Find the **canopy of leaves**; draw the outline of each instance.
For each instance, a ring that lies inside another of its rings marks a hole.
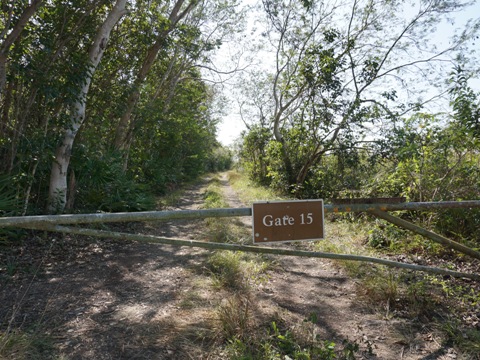
[[[85,120],[75,140],[69,170],[69,208],[113,211],[145,209],[154,205],[150,198],[154,192],[164,192],[181,182],[195,177],[212,167],[212,153],[219,151],[215,137],[218,120],[214,111],[215,89],[204,81],[198,67],[207,62],[238,20],[235,1],[205,1],[200,4],[195,1],[140,1],[128,2],[128,12],[112,31],[108,43],[103,44],[105,53],[96,71],[88,94]],[[70,125],[71,106],[78,100],[79,89],[84,83],[89,67],[87,54],[97,30],[112,7],[112,2],[100,0],[90,1],[72,1],[54,0],[42,4],[35,12],[8,53],[6,64],[6,82],[0,94],[0,175],[7,176],[24,213],[43,213],[46,204],[50,170],[60,140]],[[126,101],[134,90],[139,92],[126,135],[129,146],[122,152],[114,151],[115,132],[127,105]],[[1,8],[0,24],[5,26],[4,38],[28,4],[22,0]],[[166,34],[150,70],[136,90],[132,87],[149,50],[162,34]],[[184,15],[170,32],[164,32],[170,24],[169,15],[176,5]]]

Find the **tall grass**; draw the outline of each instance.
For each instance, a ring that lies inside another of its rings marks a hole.
[[[10,332],[0,333],[0,359],[33,360],[46,360],[44,359],[60,360],[64,358],[60,355],[55,355],[56,351],[53,345],[52,338],[46,334],[42,333],[41,330],[23,331],[17,329]]]

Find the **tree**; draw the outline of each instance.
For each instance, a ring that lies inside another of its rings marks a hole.
[[[3,29],[0,35],[1,44],[0,45],[0,100],[6,82],[7,64],[8,54],[13,45],[19,38],[23,30],[31,18],[42,4],[43,0],[33,0],[31,4],[22,10],[19,17],[17,13],[20,10],[16,8],[15,3],[5,5],[8,9],[6,18],[3,19]]]
[[[236,29],[237,1],[187,1],[139,0],[128,5],[129,15],[112,18],[114,2],[79,0],[69,1],[53,0],[38,7],[15,40],[10,40],[25,8],[25,1],[2,7],[0,22],[6,26],[0,41],[14,42],[12,47],[4,46],[8,54],[8,64],[1,99],[0,120],[0,175],[6,177],[22,203],[19,214],[60,211],[76,197],[76,205],[91,209],[115,210],[144,209],[151,205],[151,192],[164,191],[174,184],[195,176],[204,171],[211,153],[216,148],[215,133],[218,119],[211,107],[218,92],[204,78],[201,68],[214,68],[210,60],[214,50]],[[121,151],[114,150],[118,120],[130,113]],[[102,32],[111,25],[115,28]]]
[[[23,209],[20,213],[26,213],[28,207],[33,186],[37,187],[34,197],[37,206],[46,208],[39,203],[47,198],[44,196],[45,182],[48,187],[48,175],[53,147],[56,147],[60,129],[64,127],[67,120],[65,107],[73,101],[78,92],[78,76],[85,65],[86,57],[76,56],[85,53],[84,42],[89,38],[91,29],[95,29],[102,14],[102,8],[97,1],[91,2],[76,1],[66,4],[60,0],[56,0],[39,7],[31,19],[32,26],[26,26],[9,53],[9,65],[7,69],[6,85],[3,91],[0,133],[0,155],[2,159],[0,170],[12,178],[12,186],[16,187],[18,194],[23,200]]]
[[[356,0],[344,3],[300,2],[289,0],[263,0],[263,4],[267,25],[264,35],[274,49],[274,68],[271,87],[272,104],[269,116],[272,126],[272,135],[278,144],[276,154],[281,157],[281,168],[287,183],[285,190],[301,195],[303,186],[313,167],[318,164],[324,155],[341,147],[355,148],[374,137],[374,129],[384,123],[392,123],[395,119],[432,101],[445,94],[446,89],[440,88],[428,97],[418,98],[426,88],[435,89],[446,70],[443,64],[451,64],[455,55],[478,30],[478,23],[472,24],[450,45],[438,50],[429,40],[433,31],[442,18],[467,5],[463,3],[436,0],[410,4],[394,2],[367,0]]]
[[[465,71],[460,66],[456,66],[452,74],[452,78],[451,80],[452,86],[449,92],[452,98],[451,105],[452,105],[456,121],[461,125],[466,128],[466,130],[478,138],[480,138],[480,94],[474,92],[472,88],[468,84],[469,77]]]
[[[131,120],[133,111],[140,97],[141,88],[156,59],[158,54],[167,41],[167,37],[175,28],[184,17],[193,9],[196,4],[195,0],[185,2],[185,0],[176,0],[167,19],[163,22],[159,22],[158,34],[154,42],[148,50],[144,58],[141,66],[137,73],[136,77],[133,83],[131,92],[126,101],[126,106],[115,131],[115,136],[114,145],[117,150],[126,150],[131,140],[128,135],[132,127]]]
[[[76,98],[70,106],[70,120],[65,131],[61,144],[55,151],[55,157],[51,168],[48,210],[50,212],[63,212],[67,199],[67,177],[73,144],[77,133],[85,118],[86,103],[90,85],[96,69],[102,58],[104,52],[107,46],[111,31],[121,18],[127,13],[126,8],[127,0],[117,0],[117,1],[103,23],[99,28],[88,53],[88,60],[83,79],[80,80],[81,87],[78,91]]]
[[[445,201],[476,200],[480,191],[480,159],[479,155],[480,143],[473,132],[466,131],[465,125],[458,121],[456,112],[453,108],[449,114],[431,114],[419,112],[408,118],[386,133],[386,146],[381,155],[382,159],[375,168],[369,169],[370,179],[363,189],[368,191],[370,196],[404,196],[409,201]],[[478,240],[480,225],[480,213],[475,210],[466,212],[451,209],[435,213],[415,213],[416,219],[422,219],[431,226],[435,227],[444,234],[460,238],[469,238],[475,241]]]

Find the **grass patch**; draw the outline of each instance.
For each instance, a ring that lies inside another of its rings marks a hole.
[[[312,244],[315,251],[339,254],[346,254],[372,256],[374,250],[365,248],[364,244],[368,231],[367,223],[361,222],[354,223],[346,220],[339,220],[335,218],[334,223],[325,218],[325,231],[326,235],[325,240],[318,241]],[[361,278],[371,273],[373,267],[372,264],[358,261],[334,260],[333,262],[344,269],[350,277]]]
[[[359,350],[359,344],[345,340],[340,347],[332,341],[321,339],[316,332],[316,314],[311,314],[309,318],[291,328],[283,326],[282,322],[272,321],[267,328],[265,333],[261,334],[257,331],[248,333],[242,337],[233,336],[228,342],[226,350],[229,355],[229,359],[242,360],[266,359],[267,360],[285,359],[306,360],[328,360],[332,359],[349,360],[354,360]]]
[[[284,196],[283,196],[269,188],[263,187],[256,184],[250,180],[242,173],[235,171],[228,171],[228,177],[229,181],[232,187],[237,193],[239,197],[242,202],[249,206],[255,201],[274,200],[283,200],[288,199]]]
[[[420,274],[365,262],[336,260],[334,262],[344,270],[351,277],[358,279],[357,294],[363,303],[373,310],[378,312],[384,317],[390,318],[396,316],[411,318],[422,316],[430,318],[436,309],[440,308],[441,291],[438,286],[434,286],[427,276]],[[345,254],[350,254],[379,257],[379,250],[368,245],[370,223],[363,220],[354,222],[342,220],[326,224],[328,236],[327,240],[316,242],[314,246],[317,251]]]
[[[239,252],[223,251],[218,251],[209,257],[207,264],[207,268],[210,272],[215,287],[232,289],[237,290],[246,290],[248,287],[247,275],[242,263],[241,256],[243,255]]]
[[[51,337],[38,331],[30,332],[26,332],[16,329],[13,331],[4,333],[0,333],[0,359],[36,360],[57,359],[63,359],[63,357],[55,355],[55,351]]]
[[[261,256],[254,254],[240,252],[226,251],[217,251],[208,259],[206,268],[210,272],[215,287],[239,291],[248,291],[252,285],[262,282],[266,280],[266,271],[272,266],[271,262],[263,260]]]
[[[461,325],[459,321],[455,320],[450,320],[442,325],[441,327],[443,331],[447,336],[446,342],[454,345],[458,350],[462,358],[476,360],[480,359],[480,329],[476,328],[467,328]]]
[[[239,220],[228,218],[208,218],[204,220],[208,230],[207,233],[208,240],[213,242],[230,243],[236,243],[245,244],[251,241],[251,233]],[[204,198],[204,208],[208,209],[217,208],[227,208],[228,206],[227,202],[225,201],[219,178],[215,176],[207,187],[203,196]]]
[[[192,309],[198,307],[198,306],[203,304],[205,300],[197,291],[191,290],[193,291],[188,291],[187,293],[183,294],[182,299],[179,305],[180,308],[185,309]]]
[[[240,341],[247,341],[256,328],[255,317],[252,311],[253,305],[249,293],[234,293],[233,295],[223,300],[217,310],[217,316],[219,324],[220,335],[225,339],[236,339]]]
[[[474,308],[480,306],[480,295],[473,290],[462,279],[453,279],[430,275],[423,273],[397,269],[364,262],[335,260],[334,262],[344,270],[351,277],[358,279],[356,292],[360,301],[369,308],[385,318],[394,318],[421,319],[426,322],[435,321],[440,317],[449,316],[457,317],[462,311],[469,308],[466,312],[475,312]],[[370,222],[360,220],[356,222],[344,221],[337,221],[326,224],[327,240],[316,242],[314,246],[315,250],[319,251],[343,254],[352,254],[377,257],[394,256],[401,255],[402,257],[411,256],[418,257],[418,252],[409,255],[408,251],[414,251],[419,242],[424,244],[416,249],[423,255],[425,251],[424,243],[429,242],[418,236],[394,229],[389,226],[384,228],[390,238],[386,247],[370,247]],[[452,344],[461,347],[460,337],[451,337]]]
[[[206,190],[203,196],[204,198],[204,208],[208,209],[217,208],[225,208],[229,206],[224,199],[222,191],[220,182],[217,176],[211,180],[211,181]]]

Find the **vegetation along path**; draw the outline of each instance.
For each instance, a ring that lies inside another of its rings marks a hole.
[[[363,301],[357,282],[339,265],[327,260],[220,252],[155,244],[140,244],[35,232],[31,240],[15,251],[1,253],[0,266],[0,358],[49,359],[289,359],[330,359],[335,357],[349,359],[445,359],[460,358],[456,350],[444,345],[431,324],[394,316],[388,301],[380,313]],[[179,238],[249,243],[251,230],[250,219],[242,218],[112,225],[116,230]],[[195,209],[217,205],[235,207],[245,206],[231,187],[224,173],[220,178],[209,178],[185,191],[168,209]],[[327,226],[327,237],[334,239],[344,236],[330,222]],[[302,243],[287,246],[308,248],[315,245]]]

